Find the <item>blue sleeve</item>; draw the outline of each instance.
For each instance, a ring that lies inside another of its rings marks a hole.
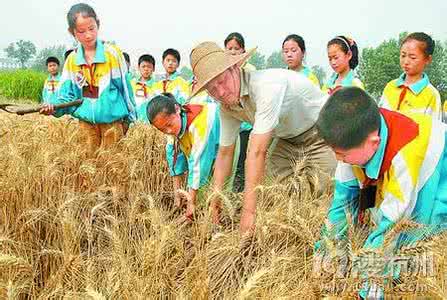
[[[183,152],[179,149],[177,155],[175,166],[174,165],[174,156],[175,154],[174,147],[173,143],[168,141],[166,145],[166,157],[171,177],[172,176],[177,176],[182,175],[188,171],[187,162],[187,160]]]
[[[133,89],[131,83],[131,75],[126,69],[124,79],[125,79],[124,90],[124,94],[127,104],[129,112],[128,121],[130,123],[135,122],[137,119],[137,112],[136,103],[134,98]]]
[[[364,249],[365,248],[373,250],[378,248],[382,246],[384,241],[384,237],[387,231],[388,231],[396,224],[384,216],[383,215],[377,227],[374,231],[370,233],[364,245]]]
[[[190,155],[188,159],[188,171],[189,169],[187,186],[192,189],[198,190],[200,188],[209,183],[212,174],[212,170],[217,154],[218,147],[219,135],[215,133],[215,129],[213,131],[207,134],[207,139],[199,142],[197,138],[194,144]]]
[[[82,97],[80,89],[69,79],[65,79],[67,80],[63,81],[58,91],[57,92],[57,96],[51,98],[50,103],[55,105],[64,103],[76,100]],[[62,109],[56,109],[54,116],[60,117],[66,114],[71,114],[75,111],[77,107],[72,106],[74,107],[70,107]]]
[[[359,191],[359,185],[357,179],[353,179],[346,182],[335,181],[335,190],[331,205],[328,212],[327,221],[323,226],[321,234],[322,240],[317,242],[315,246],[315,250],[321,249],[325,240],[330,240],[337,241],[345,239],[348,228],[348,224],[347,220],[346,211],[350,211],[353,217],[356,218],[358,211],[358,201],[353,201],[358,199]]]

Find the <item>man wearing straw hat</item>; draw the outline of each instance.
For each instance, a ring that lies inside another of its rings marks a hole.
[[[317,135],[315,125],[320,109],[328,98],[309,79],[298,73],[281,69],[274,69],[246,72],[241,67],[255,50],[255,48],[241,55],[229,55],[214,42],[203,42],[192,50],[190,59],[193,72],[197,81],[193,96],[204,89],[221,104],[221,132],[219,152],[215,163],[214,180],[214,188],[219,191],[223,188],[226,179],[231,173],[235,142],[238,135],[240,123],[244,121],[253,125],[246,163],[246,179],[240,229],[242,234],[254,228],[256,209],[256,188],[262,181],[265,171],[267,151],[273,137],[277,138],[278,142],[270,155],[267,165],[268,174],[281,181],[293,175],[296,161],[304,159],[331,176],[335,170],[336,162],[334,154]],[[220,201],[212,201],[213,223],[219,222]]]

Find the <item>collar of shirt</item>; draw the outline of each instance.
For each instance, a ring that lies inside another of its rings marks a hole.
[[[94,63],[105,63],[106,61],[105,56],[105,52],[104,43],[98,39],[96,43],[96,49],[95,56],[93,62]],[[76,65],[80,66],[83,65],[87,65],[87,63],[85,59],[84,50],[81,44],[77,49],[76,60]]]
[[[240,107],[244,108],[242,107],[244,106],[243,102],[248,96],[249,98],[249,72],[245,72],[243,68],[240,68]]]
[[[187,121],[187,117],[185,112],[181,112],[180,116],[181,118],[181,128],[179,134],[178,133],[177,138],[182,138],[186,131]]]
[[[142,76],[140,76],[137,80],[137,82],[143,84],[148,85],[153,83],[154,81],[154,79],[152,75],[151,78],[147,80],[143,80]]]
[[[61,76],[59,73],[57,75],[53,77],[50,73],[49,76],[47,78],[48,81],[52,80],[56,81],[60,81],[59,80]]]
[[[311,71],[307,66],[303,66],[300,72],[307,77],[310,75]]]
[[[380,141],[379,147],[371,159],[366,163],[364,167],[366,175],[372,179],[378,179],[379,174],[380,170],[383,160],[387,143],[388,135],[388,130],[385,122],[383,116],[380,116],[380,127],[379,131]]]
[[[430,83],[429,80],[428,76],[424,73],[423,72],[422,78],[418,81],[414,83],[407,87],[413,92],[413,93],[417,95],[418,94]],[[405,86],[405,84],[406,74],[404,73],[400,75],[396,82],[396,86],[399,87]]]
[[[301,69],[302,70],[297,71],[297,72],[302,74],[307,77],[308,77],[311,71],[310,70],[308,67],[303,65]],[[290,70],[292,69],[288,68],[286,69]]]
[[[162,76],[162,80],[167,80],[172,81],[176,79],[176,78],[180,76],[180,73],[177,71],[174,72],[174,73],[168,76],[167,74],[163,74]]]
[[[354,77],[354,71],[352,70],[350,70],[345,78],[342,80],[340,85],[344,87],[347,86],[352,86],[352,84]],[[331,87],[335,86],[335,83],[339,75],[340,74],[334,73],[331,77],[328,82],[328,86]]]

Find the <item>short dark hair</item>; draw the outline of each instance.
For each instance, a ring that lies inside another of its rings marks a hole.
[[[169,55],[170,55],[174,56],[177,60],[177,61],[180,65],[180,61],[181,59],[179,51],[176,51],[178,50],[172,48],[168,48],[163,52],[162,59],[163,60]]]
[[[122,52],[122,53],[127,64],[129,65],[131,64],[130,59],[130,57],[128,53],[126,52]]]
[[[330,45],[338,45],[341,49],[346,55],[350,50],[352,54],[351,60],[350,58],[349,65],[352,70],[353,70],[357,67],[359,63],[358,54],[358,47],[356,43],[353,39],[350,39],[345,36],[340,35],[330,40],[327,45],[328,49]]]
[[[73,49],[69,49],[65,51],[64,56],[64,60],[67,60],[68,56],[75,50]]]
[[[401,46],[405,43],[410,40],[415,40],[421,42],[425,44],[424,52],[426,56],[428,56],[433,55],[435,47],[435,42],[431,37],[431,36],[423,32],[414,32],[405,37],[405,38],[402,42]]]
[[[316,124],[319,135],[323,138],[328,145],[343,149],[352,149],[362,144],[370,133],[380,128],[380,114],[378,106],[372,97],[365,91],[357,87],[346,87],[337,91],[331,95],[321,110]]]
[[[152,64],[155,68],[155,60],[153,56],[149,54],[144,54],[140,56],[138,60],[138,66],[143,62],[147,62]]]
[[[156,96],[150,100],[147,106],[147,118],[152,125],[154,120],[159,113],[164,113],[170,115],[176,113],[176,107],[181,105],[176,101],[174,96],[170,93],[163,93]]]
[[[73,32],[76,27],[76,21],[78,14],[82,15],[84,17],[92,17],[95,21],[98,27],[100,23],[94,10],[90,5],[83,3],[79,3],[72,6],[67,14],[67,20],[69,28],[69,30],[73,35]]]
[[[284,40],[282,44],[282,47],[284,47],[284,45],[287,41],[291,40],[295,41],[298,45],[302,52],[303,53],[305,53],[306,49],[305,42],[303,38],[299,35],[295,34],[289,34]]]
[[[224,45],[226,48],[226,46],[231,40],[235,40],[239,45],[241,48],[245,50],[245,41],[243,37],[240,33],[236,32],[233,32],[229,34],[224,41]]]
[[[47,58],[46,61],[46,65],[48,65],[50,63],[56,63],[59,67],[60,63],[60,62],[58,58],[53,56],[51,56]]]

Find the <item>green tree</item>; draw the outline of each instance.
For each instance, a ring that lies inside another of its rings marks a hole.
[[[46,59],[51,56],[57,57],[59,60],[61,64],[61,68],[63,67],[64,61],[64,54],[67,49],[64,45],[54,45],[56,46],[47,47],[39,51],[33,61],[32,69],[39,71],[45,71],[47,70],[46,63]]]
[[[265,68],[265,56],[260,53],[261,52],[255,51],[248,61],[248,63],[249,63],[256,67],[257,70],[260,70]]]
[[[193,72],[192,72],[191,68],[187,67],[188,66],[183,66],[180,71],[180,76],[184,78],[186,80],[191,80],[193,76]]]
[[[428,67],[426,71],[431,83],[437,88],[441,95],[442,100],[447,100],[447,79],[446,81],[447,75],[447,42],[442,43],[441,41],[436,41],[435,48],[433,56],[433,60],[429,67]]]
[[[363,49],[361,56],[358,72],[359,77],[365,85],[366,90],[377,99],[382,93],[385,86],[389,81],[398,77],[402,71],[399,62],[400,51],[399,42],[397,39],[391,39],[381,43],[378,47],[374,48],[372,47]]]
[[[326,80],[327,75],[325,71],[322,67],[318,65],[315,65],[311,67],[311,69],[315,75],[318,79],[320,83],[320,85],[323,85]]]
[[[10,43],[7,48],[4,49],[7,55],[7,57],[13,59],[17,61],[21,64],[22,68],[26,68],[26,64],[36,53],[36,48],[34,44],[30,41],[20,40],[14,43]]]
[[[284,62],[282,58],[282,51],[274,51],[268,58],[266,64],[266,68],[287,68],[287,66]]]

